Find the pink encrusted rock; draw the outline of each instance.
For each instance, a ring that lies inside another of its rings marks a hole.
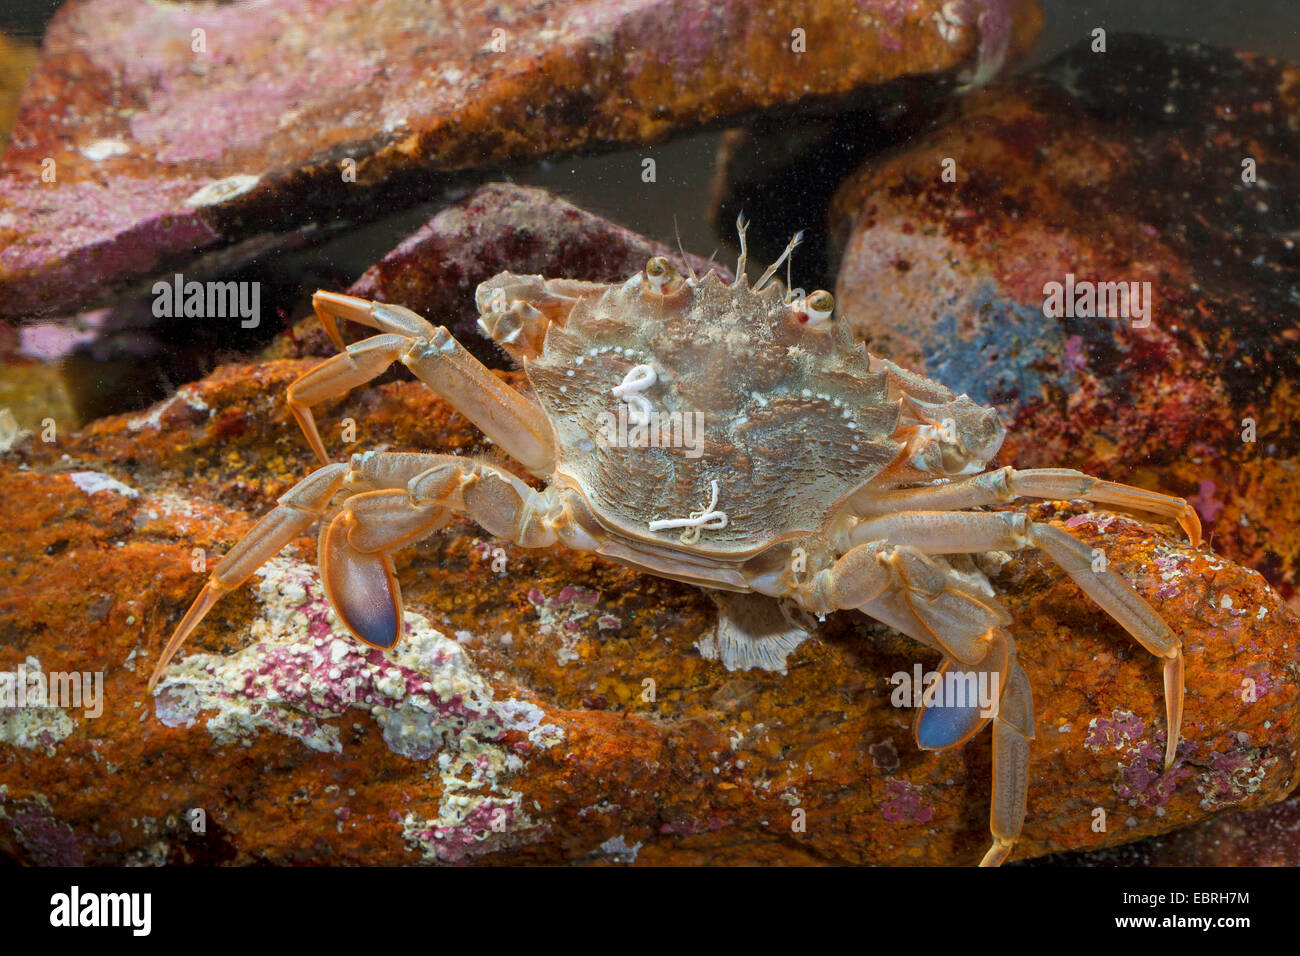
[[[456,862],[536,840],[546,829],[521,808],[519,792],[498,786],[499,780],[520,769],[533,748],[552,746],[564,738],[560,727],[542,723],[543,713],[533,704],[513,699],[497,700],[460,645],[433,629],[417,613],[407,616],[407,636],[397,652],[389,655],[357,644],[333,619],[313,572],[305,565],[277,560],[259,572],[259,593],[267,612],[252,627],[259,640],[234,656],[193,655],[160,685],[155,704],[158,719],[167,727],[188,728],[205,714],[205,727],[218,743],[234,744],[264,731],[289,737],[322,754],[343,753],[335,718],[363,715],[375,721],[390,752],[414,761],[435,760],[443,774],[442,812],[433,820],[409,813],[403,819],[403,838],[429,861]]]
[[[794,0],[759,11],[737,0],[566,1],[540,5],[517,0],[475,0],[442,7],[435,16],[422,0],[276,0],[259,5],[256,17],[239,5],[158,4],[144,0],[74,0],[60,9],[45,38],[43,58],[26,92],[0,178],[0,316],[55,315],[85,308],[125,282],[189,260],[197,250],[296,226],[315,217],[367,216],[411,202],[449,174],[580,149],[643,143],[731,116],[844,95],[900,75],[956,70],[978,59],[982,71],[999,63],[1009,43],[1028,44],[1041,22],[1037,0]],[[812,53],[802,54],[792,44],[792,30],[803,30]]]

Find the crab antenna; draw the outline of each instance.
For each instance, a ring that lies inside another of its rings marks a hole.
[[[736,272],[736,277],[734,285],[739,285],[744,281],[747,256],[746,235],[749,223],[744,220],[743,212],[738,215],[736,223],[739,237],[740,251]]]
[[[674,228],[677,244],[682,260],[688,270],[691,281],[696,281],[698,278],[688,257],[684,250],[681,238],[676,215],[674,215]]]
[[[779,258],[770,265],[755,285],[753,291],[757,294],[779,267],[781,263],[791,256],[792,252],[801,242],[803,238],[803,231],[801,230],[794,235]]]

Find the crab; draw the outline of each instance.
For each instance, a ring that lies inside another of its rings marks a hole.
[[[339,353],[290,384],[286,401],[323,466],[295,485],[221,561],[170,638],[149,681],[151,692],[178,649],[216,602],[319,520],[319,563],[325,594],[347,630],[368,645],[389,650],[402,636],[403,601],[390,554],[440,530],[459,511],[491,534],[528,549],[563,545],[731,597],[719,603],[735,634],[762,642],[760,622],[774,610],[796,628],[839,610],[859,611],[942,653],[941,674],[976,679],[994,690],[991,708],[968,696],[923,701],[913,723],[916,743],[929,752],[955,749],[992,724],[991,845],[980,865],[998,865],[1010,855],[1024,822],[1034,724],[1031,688],[987,573],[988,561],[1013,550],[1039,548],[1163,666],[1169,768],[1179,739],[1184,679],[1182,644],[1154,608],[1087,546],[1063,530],[996,506],[1023,498],[1084,500],[1174,519],[1197,544],[1200,521],[1186,500],[1059,468],[989,468],[1006,434],[996,412],[872,353],[834,315],[834,300],[825,290],[806,294],[771,277],[799,242],[799,235],[751,287],[746,275],[745,223],[738,222],[741,252],[734,282],[656,256],[628,280],[614,284],[502,272],[477,287],[478,327],[525,370],[531,393],[516,390],[491,373],[447,331],[403,307],[320,290],[313,307]],[[379,376],[400,361],[544,486],[539,491],[499,463],[457,455],[374,451],[331,463],[310,408]],[[352,320],[379,333],[344,347],[339,320]],[[702,433],[687,441],[687,421],[703,423]]]

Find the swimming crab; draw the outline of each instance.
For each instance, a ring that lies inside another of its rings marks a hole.
[[[405,308],[322,290],[313,297],[316,312],[339,353],[290,384],[286,401],[323,466],[297,484],[222,560],[170,638],[150,679],[150,689],[212,605],[319,520],[319,563],[326,595],[348,631],[367,644],[391,649],[401,636],[403,604],[390,553],[437,531],[461,511],[491,534],[530,549],[562,543],[650,573],[779,607],[790,622],[853,608],[944,654],[941,673],[977,677],[996,689],[992,709],[970,699],[923,702],[913,725],[918,746],[936,752],[959,746],[992,723],[991,845],[981,865],[997,865],[1009,856],[1024,822],[1033,722],[1032,694],[1002,608],[977,558],[1017,549],[1041,549],[1164,667],[1168,768],[1178,743],[1183,700],[1182,643],[1151,606],[1079,539],[1016,511],[983,509],[1022,498],[1082,499],[1172,518],[1198,543],[1200,521],[1185,500],[1063,469],[987,469],[1006,433],[995,412],[871,353],[835,317],[831,294],[796,290],[770,279],[800,238],[750,287],[746,274],[745,229],[739,222],[741,254],[735,280],[681,273],[668,257],[651,257],[642,271],[617,284],[501,273],[477,287],[478,327],[525,369],[532,394],[513,389],[492,374],[448,332]],[[395,362],[401,362],[545,486],[537,491],[500,464],[445,454],[368,452],[331,464],[310,408],[379,376]],[[338,321],[358,322],[379,332],[345,348]],[[703,424],[692,443],[686,422]]]

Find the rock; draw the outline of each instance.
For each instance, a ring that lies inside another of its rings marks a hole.
[[[55,320],[28,323],[14,330],[17,346],[8,356],[0,351],[3,373],[0,379],[0,404],[4,404],[4,394],[16,386],[19,390],[14,403],[32,420],[52,419],[59,430],[70,430],[104,413],[147,405],[168,393],[162,382],[191,373],[195,377],[202,373],[198,361],[188,361],[181,346],[170,348],[151,328],[156,324],[146,305],[134,308],[105,308]]]
[[[1153,865],[1198,866],[1277,866],[1294,867],[1300,864],[1300,799],[1293,798],[1262,810],[1224,814],[1197,826],[1153,839],[1147,851]]]
[[[795,232],[803,231],[794,285],[810,290],[829,286],[835,281],[824,229],[829,203],[838,186],[870,156],[898,146],[930,129],[953,106],[953,93],[970,91],[974,77],[935,73],[901,76],[835,101],[830,110],[811,104],[801,109],[795,123],[785,115],[758,116],[727,132],[718,151],[709,215],[716,232],[728,243],[734,243],[736,217],[743,214],[750,223],[747,239],[753,262],[774,262]],[[1027,13],[1013,18],[1010,4],[988,4],[984,10],[999,22],[992,32],[985,29],[989,20],[981,20],[982,38],[1000,34],[1004,52],[986,59],[1001,64],[1030,52],[1041,28],[1041,20]],[[976,71],[987,81],[996,71],[990,65]]]
[[[502,271],[608,282],[621,281],[639,272],[651,256],[669,256],[686,272],[679,250],[647,239],[540,189],[498,183],[485,185],[465,199],[442,210],[345,290],[350,294],[405,306],[448,328],[483,361],[493,365],[508,363],[508,358],[478,331],[474,292],[478,284]],[[335,351],[314,316],[274,344],[267,357],[299,357],[312,354],[332,355]],[[690,255],[689,264],[700,275],[712,268],[729,281],[733,276],[727,268]]]
[[[575,0],[543,7],[517,0],[457,4],[432,25],[427,5],[416,0],[378,0],[342,5],[286,0],[261,5],[257,18],[234,6],[163,5],[140,0],[81,0],[62,7],[47,32],[41,64],[27,90],[0,178],[0,316],[46,315],[86,308],[121,284],[186,262],[196,251],[308,221],[367,216],[411,202],[450,174],[567,151],[643,143],[731,116],[836,97],[903,74],[954,71],[978,56],[982,73],[1041,21],[1037,0],[987,0],[979,4],[934,0],[793,0],[758,17],[747,3],[664,0],[629,5],[602,0]]]
[[[315,467],[282,402],[283,391],[313,360],[225,366],[144,414],[103,419],[53,445],[25,440],[0,458],[0,672],[103,672],[101,716],[51,706],[0,713],[0,853],[23,863],[699,863],[973,863],[986,849],[990,746],[987,732],[956,753],[921,754],[911,740],[911,711],[891,706],[891,675],[936,663],[933,654],[853,614],[837,614],[790,655],[787,673],[729,670],[699,652],[717,622],[707,594],[575,552],[516,550],[461,520],[396,560],[408,606],[407,636],[389,659],[342,636],[322,602],[311,536],[304,536],[212,612],[151,698],[144,682],[166,637],[197,592],[203,574],[291,484]],[[1028,823],[1018,856],[1110,845],[1183,826],[1229,808],[1261,807],[1288,794],[1296,778],[1296,617],[1258,575],[1187,544],[1169,528],[1046,502],[1025,510],[1072,530],[1108,556],[1186,640],[1188,693],[1183,738],[1173,770],[1162,773],[1163,709],[1159,664],[1101,616],[1069,581],[1033,554],[1015,557],[998,576],[1037,707]],[[338,456],[341,418],[358,422],[358,446],[474,453],[484,448],[476,432],[417,382],[366,387],[319,410],[323,436]]]
[[[290,314],[311,311],[310,296],[318,288],[342,289],[356,272],[342,272],[330,260],[333,245],[315,242],[307,235],[326,231],[309,229],[263,241],[252,240],[207,254],[191,262],[184,274],[174,273],[118,299],[112,305],[72,315],[30,321],[13,329],[19,357],[37,360],[70,397],[76,420],[86,421],[103,415],[139,411],[175,391],[178,384],[200,378],[221,363],[256,355],[290,327]],[[202,315],[183,315],[179,303],[173,314],[159,314],[164,289],[179,302],[185,297],[174,294],[178,274],[185,289],[196,284],[209,290],[237,290],[237,296],[202,309]],[[70,424],[63,415],[57,415],[61,428]]]
[[[1034,75],[965,97],[954,120],[904,150],[865,165],[834,200],[831,228],[841,254],[836,292],[839,308],[874,349],[1001,410],[1010,433],[1000,461],[1021,467],[1064,466],[1192,498],[1217,550],[1259,570],[1299,608],[1300,496],[1296,495],[1299,331],[1294,325],[1300,278],[1300,68],[1259,57],[1173,41],[1111,34],[1105,57],[1077,47]],[[1150,315],[1131,319],[1048,316],[1049,283],[1150,283]],[[957,181],[941,176],[949,159]]]
[[[1054,854],[1025,863],[1031,866],[1176,866],[1180,867],[1269,866],[1294,867],[1300,864],[1300,798],[1292,798],[1260,810],[1225,813],[1189,827],[1129,844],[1094,852]]]
[[[56,429],[72,430],[85,422],[76,414],[72,387],[63,374],[58,362],[48,360],[26,349],[27,331],[0,324],[0,410],[5,410],[13,417],[16,428],[39,433],[49,418],[54,421]]]
[[[38,57],[38,49],[35,44],[0,33],[0,156],[4,153],[16,115],[22,87],[35,67]]]

